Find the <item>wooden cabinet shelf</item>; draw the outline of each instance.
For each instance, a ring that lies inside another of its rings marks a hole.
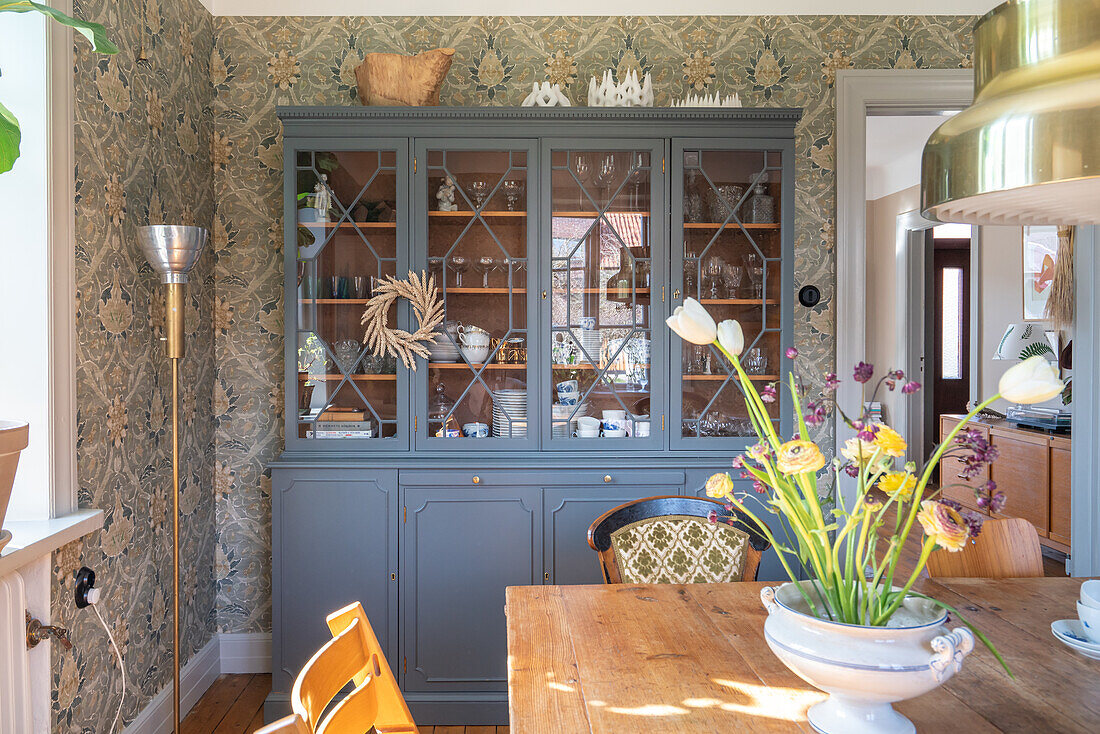
[[[779,230],[782,226],[778,223],[745,223],[739,224],[735,222],[724,223],[714,222],[683,223],[684,229],[711,230],[725,229],[768,230]]]
[[[445,293],[448,295],[506,295],[510,293],[517,294],[526,294],[526,288],[488,287],[490,288],[474,287],[453,287],[445,290],[441,289],[441,293]]]
[[[389,222],[298,222],[299,226],[309,228],[336,229],[343,230],[366,229],[394,229],[398,226],[396,221]]]
[[[483,363],[473,363],[469,365],[462,361],[449,363],[432,362],[428,365],[430,369],[472,369],[477,370],[482,368]],[[527,370],[527,364],[509,364],[491,363],[486,366],[486,369],[493,370]]]
[[[704,305],[749,305],[753,306],[768,305],[779,305],[778,299],[751,299],[735,298],[733,299],[700,299],[700,303]]]
[[[471,219],[476,213],[470,210],[459,210],[457,211],[428,211],[429,218],[456,219]],[[481,211],[480,216],[486,218],[527,218],[527,212],[523,211],[499,211]]]
[[[368,299],[342,299],[320,298],[318,299],[299,299],[299,304],[332,305],[365,305]]]
[[[396,381],[396,374],[355,374],[350,376],[351,380],[359,382],[370,382],[374,381],[391,382]],[[322,375],[299,375],[299,382],[312,381],[339,381],[344,379],[344,375],[340,373],[330,373]]]

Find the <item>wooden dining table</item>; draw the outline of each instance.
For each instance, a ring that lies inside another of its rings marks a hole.
[[[766,615],[758,597],[764,583],[746,582],[725,584],[561,586],[509,587],[506,596],[510,730],[512,734],[559,733],[621,734],[643,732],[765,732],[813,731],[806,719],[806,709],[826,696],[800,679],[772,654],[762,634]],[[964,661],[962,670],[937,690],[894,706],[915,724],[918,732],[961,734],[992,732],[1100,732],[1100,661],[1088,659],[1061,644],[1050,632],[1051,621],[1075,617],[1081,578],[992,579],[957,579],[920,580],[917,589],[954,607],[993,641],[1016,677],[1011,679],[982,644]]]

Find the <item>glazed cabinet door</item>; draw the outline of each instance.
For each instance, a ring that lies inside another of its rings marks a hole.
[[[500,472],[493,475],[471,473],[470,482],[461,486],[404,486],[403,493],[405,520],[402,529],[402,624],[404,689],[414,702],[416,692],[474,692],[463,699],[503,702],[507,681],[507,644],[504,606],[506,586],[541,584],[541,507],[538,487],[518,487],[510,484],[512,472]],[[473,485],[472,476],[478,476],[478,485]]]
[[[286,364],[287,450],[342,450],[395,451],[409,448],[408,370],[391,357],[380,358],[366,352],[360,320],[367,302],[380,278],[407,272],[409,223],[408,176],[411,164],[407,139],[288,139],[285,148],[285,170]],[[390,324],[406,329],[407,311],[395,304],[390,313]]]
[[[665,446],[663,428],[666,408],[663,391],[654,388],[664,380],[664,372],[651,355],[663,355],[668,334],[664,324],[667,271],[667,240],[665,183],[666,153],[664,140],[576,139],[543,141],[541,178],[543,195],[540,229],[542,242],[543,364],[544,385],[541,395],[543,448],[569,450],[585,449],[622,450],[656,449]]]
[[[528,424],[534,413],[534,375],[530,367],[529,354],[537,304],[529,282],[536,283],[531,270],[536,234],[532,225],[535,202],[537,149],[534,141],[417,139],[413,197],[417,203],[415,267],[433,276],[445,309],[445,323],[439,327],[426,364],[421,360],[415,383],[415,447],[439,451],[512,450],[536,447],[536,431]]]
[[[288,694],[301,667],[320,646],[332,638],[324,619],[329,613],[356,601],[360,601],[390,661],[397,654],[397,471],[364,471],[360,469],[273,469],[272,498],[273,692]]]
[[[672,147],[672,303],[673,309],[689,297],[698,300],[718,322],[733,318],[742,325],[745,344],[739,360],[758,390],[768,383],[785,382],[792,363],[783,353],[792,343],[792,301],[793,151],[790,141],[674,139]],[[755,433],[747,412],[736,371],[716,347],[690,344],[671,334],[671,444],[673,448],[726,450],[755,442]],[[783,436],[789,435],[793,424],[790,395],[777,384],[778,400],[769,404],[770,416]]]

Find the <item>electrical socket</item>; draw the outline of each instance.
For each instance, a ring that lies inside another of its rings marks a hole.
[[[75,601],[77,608],[84,608],[99,601],[99,590],[94,588],[95,580],[95,572],[91,569],[87,567],[82,567],[76,574],[76,580]]]

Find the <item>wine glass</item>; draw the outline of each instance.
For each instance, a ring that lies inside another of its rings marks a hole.
[[[614,154],[608,154],[601,163],[599,171],[596,178],[596,183],[599,185],[609,189],[611,184],[614,180],[617,172],[616,163]]]
[[[697,258],[692,257],[685,260],[684,265],[684,290],[686,295],[694,296],[696,293],[698,262]]]
[[[474,265],[475,269],[483,275],[483,288],[489,288],[488,276],[497,266],[497,262],[493,257],[483,256],[478,258]]]
[[[520,181],[509,179],[502,184],[502,189],[507,201],[507,207],[509,211],[516,211],[515,207],[519,200],[524,190],[524,184]]]
[[[456,273],[455,286],[458,287],[462,287],[462,275],[470,268],[470,262],[468,258],[464,256],[453,256],[450,263],[452,270]]]
[[[723,262],[719,256],[715,255],[708,258],[704,267],[704,288],[708,293],[710,299],[720,299],[720,287],[722,287]]]
[[[739,266],[731,264],[725,264],[722,269],[722,277],[723,283],[726,289],[728,298],[736,298],[742,282],[744,274],[744,269]]]
[[[578,182],[578,208],[583,208],[584,202],[583,184],[587,181],[591,173],[591,170],[587,155],[581,154],[574,154],[572,162],[572,170],[575,175]]]
[[[489,183],[483,180],[473,180],[470,185],[470,192],[474,195],[476,204],[476,209],[480,210],[486,198],[490,192],[490,187]]]

